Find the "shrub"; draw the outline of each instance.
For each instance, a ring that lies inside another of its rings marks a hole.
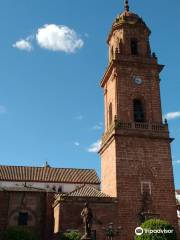
[[[147,233],[144,231],[143,234],[139,236],[136,235],[135,240],[176,240],[176,234],[175,230],[168,222],[161,220],[156,219],[152,219],[145,222],[141,225],[141,228],[144,230],[146,229],[151,230],[163,230],[169,231],[165,233],[165,232],[158,233],[158,232],[151,233]],[[169,233],[170,232],[172,233]]]
[[[61,239],[64,240],[80,240],[81,238],[81,234],[77,232],[73,231],[72,231],[68,233],[64,233]]]
[[[30,231],[24,229],[16,228],[11,228],[4,231],[4,233],[2,235],[1,239],[4,240],[38,240],[36,235]]]

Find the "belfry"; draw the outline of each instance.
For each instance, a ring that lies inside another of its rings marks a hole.
[[[117,215],[118,223],[122,228],[122,239],[132,240],[134,235],[134,229],[141,224],[144,220],[152,218],[159,218],[167,220],[175,227],[177,227],[176,208],[176,204],[174,194],[174,184],[170,143],[173,140],[170,138],[167,121],[163,122],[162,115],[160,93],[160,73],[163,69],[163,65],[159,64],[155,53],[152,53],[149,38],[151,32],[144,20],[130,10],[128,1],[125,1],[124,12],[117,17],[114,22],[107,41],[109,48],[109,64],[101,82],[101,86],[104,92],[105,120],[105,130],[102,140],[102,144],[99,153],[101,158],[102,168],[102,192],[118,199],[118,206]]]

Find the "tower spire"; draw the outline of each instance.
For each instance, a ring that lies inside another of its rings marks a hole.
[[[129,1],[127,0],[125,0],[124,4],[124,8],[126,12],[129,12]]]

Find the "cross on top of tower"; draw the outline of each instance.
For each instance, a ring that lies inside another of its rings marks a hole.
[[[128,0],[125,0],[124,8],[126,12],[129,12],[129,4]]]

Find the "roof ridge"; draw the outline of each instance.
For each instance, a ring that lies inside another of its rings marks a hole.
[[[13,167],[22,168],[20,167],[29,168],[38,168],[43,169],[41,168],[45,168],[49,169],[47,168],[54,169],[63,169],[76,170],[95,171],[96,173],[96,169],[84,168],[76,168],[76,167],[74,168],[70,167],[72,168],[68,167],[67,168],[65,167],[54,167],[40,166],[32,166],[18,165],[0,165],[0,167]]]
[[[69,196],[73,193],[77,191],[86,186],[86,184],[82,184],[84,185],[78,187],[72,191],[67,193],[67,194],[64,195]]]
[[[88,184],[87,185],[91,188],[93,188],[96,192],[106,195],[107,197],[111,197],[109,195],[105,193],[100,190],[99,190],[93,186],[92,186]]]
[[[95,192],[96,194],[97,192],[97,196],[99,194],[103,195],[103,197],[111,198],[110,197],[110,196],[104,193],[100,190],[89,184],[85,184],[68,193],[63,196],[70,197],[75,193],[76,193],[80,192],[83,188],[87,188]]]

